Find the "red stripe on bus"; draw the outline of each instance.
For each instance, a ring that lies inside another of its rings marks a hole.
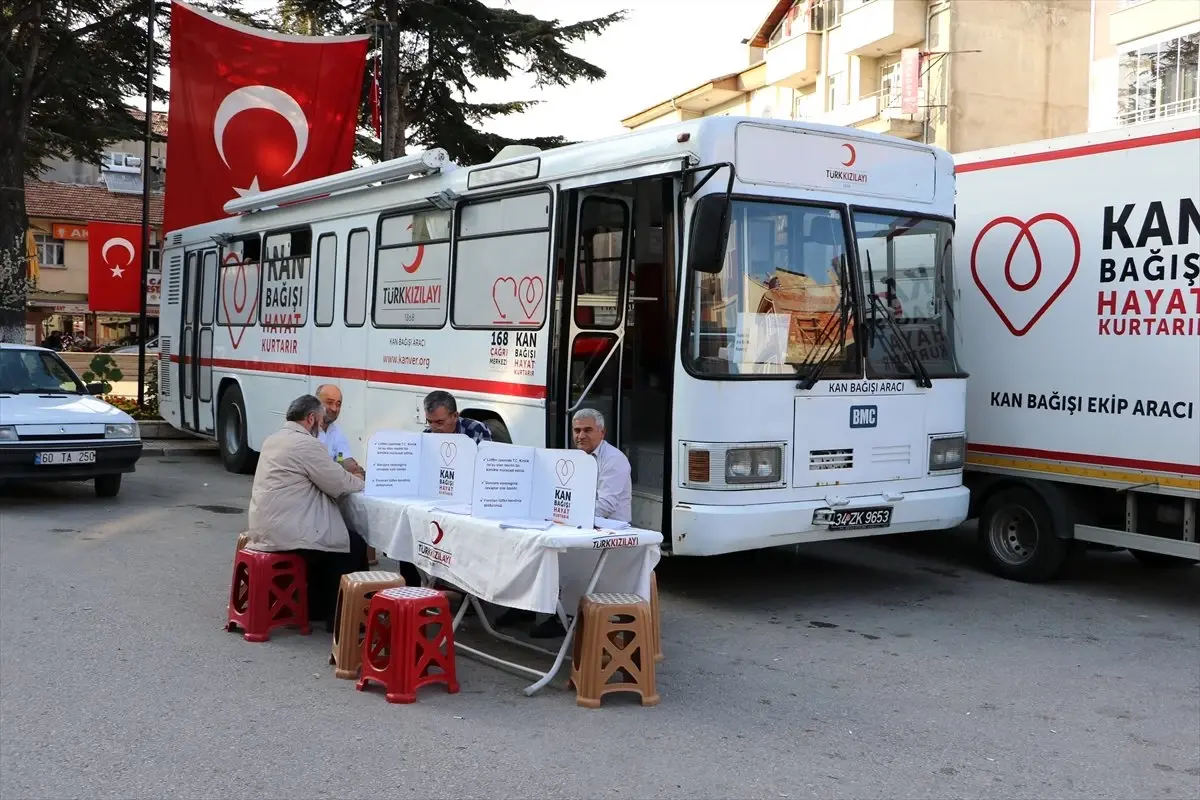
[[[1200,475],[1200,465],[1123,458],[1091,454],[1082,454],[1038,449],[970,443],[967,450],[988,454],[1070,462],[1095,466],[1120,467],[1137,470],[1196,475]]]
[[[1175,142],[1200,139],[1200,128],[1127,139],[1121,141],[1100,143],[1059,150],[1027,154],[971,163],[956,165],[955,170],[956,174],[1016,165],[1028,164],[1065,159],[1107,152],[1113,152]]]
[[[450,390],[469,391],[535,399],[545,399],[547,389],[543,386],[454,377],[328,366],[214,358],[203,360],[202,364],[217,368],[334,378],[346,380],[356,380]],[[181,363],[180,355],[170,355],[170,362]]]

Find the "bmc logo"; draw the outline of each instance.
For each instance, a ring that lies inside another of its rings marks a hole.
[[[850,420],[849,424],[850,428],[873,428],[877,426],[878,418],[878,413],[877,406],[873,405],[856,405],[850,407]]]

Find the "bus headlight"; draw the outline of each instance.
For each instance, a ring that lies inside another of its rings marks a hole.
[[[18,441],[18,435],[16,431],[16,427],[12,425],[4,425],[0,427],[0,441]]]
[[[755,447],[753,448],[735,448],[727,451],[725,462],[725,478],[727,484],[777,483],[781,478],[782,447]]]
[[[931,439],[929,450],[929,471],[936,472],[959,470],[963,468],[965,453],[965,436],[947,436]]]

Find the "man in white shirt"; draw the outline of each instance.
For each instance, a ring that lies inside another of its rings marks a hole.
[[[318,436],[319,441],[326,446],[331,458],[340,463],[345,469],[361,478],[365,477],[365,472],[352,457],[349,441],[336,423],[341,409],[343,400],[341,390],[334,384],[324,384],[318,387],[315,394],[325,407],[325,420]]]
[[[607,442],[604,416],[595,409],[585,408],[575,412],[572,422],[573,439],[577,448],[593,456],[597,461],[598,473],[597,484],[596,515],[602,518],[629,523],[632,519],[632,492],[631,465],[622,451]],[[556,614],[531,628],[530,636],[534,638],[552,638],[564,636],[566,632]],[[514,624],[535,617],[531,613],[512,609],[497,620],[497,625]]]
[[[331,459],[338,462],[346,471],[365,481],[365,471],[351,455],[350,443],[336,422],[339,416],[343,401],[342,391],[335,384],[323,384],[316,389],[315,396],[321,401],[325,411],[325,419],[318,431],[318,440],[326,447]],[[373,565],[379,562],[374,548],[367,547],[368,564]],[[405,576],[416,574],[414,568]]]
[[[598,410],[584,408],[574,413],[572,429],[575,446],[592,456],[597,460],[598,474],[596,508],[596,515],[602,518],[629,523],[632,519],[631,503],[632,497],[631,465],[624,453],[606,441],[605,419]]]

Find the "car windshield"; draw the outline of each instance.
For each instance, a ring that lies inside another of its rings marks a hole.
[[[14,349],[0,349],[0,394],[28,394],[61,393],[84,394],[86,390],[67,365],[56,354],[46,351]]]
[[[947,221],[896,214],[855,211],[853,217],[862,290],[864,295],[863,314],[867,332],[867,360],[870,377],[908,377],[914,375],[913,356],[919,359],[930,377],[955,375],[960,371],[955,354],[953,331],[952,280],[952,224]]]
[[[693,273],[688,358],[694,373],[711,376],[792,376],[810,371],[817,362],[825,362],[825,376],[857,374],[852,303],[846,301],[848,276],[843,214],[835,209],[787,203],[735,200],[732,204],[728,246],[720,273]]]

